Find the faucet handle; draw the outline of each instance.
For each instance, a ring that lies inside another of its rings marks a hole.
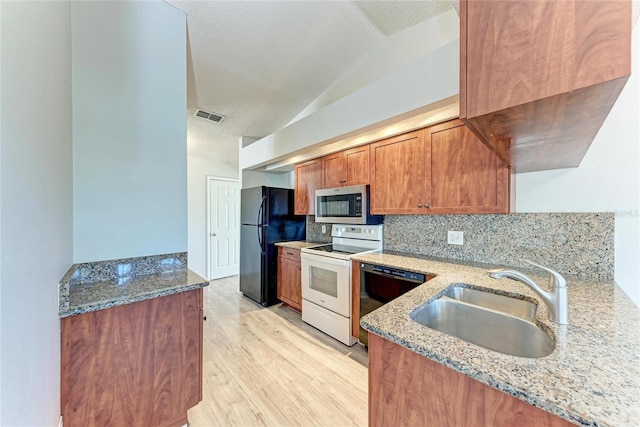
[[[551,274],[551,286],[558,288],[563,288],[567,286],[565,278],[559,273],[551,269],[526,259],[522,261],[544,270]]]

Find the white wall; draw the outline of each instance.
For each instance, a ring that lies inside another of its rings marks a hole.
[[[203,277],[207,277],[207,238],[206,234],[207,226],[207,205],[207,176],[238,179],[238,164],[229,163],[223,156],[215,157],[215,151],[210,158],[188,156],[188,265],[190,269]]]
[[[454,9],[450,11],[396,33],[386,38],[378,45],[360,59],[357,63],[335,82],[322,94],[294,118],[290,123],[294,122],[371,83],[388,75],[394,74],[427,56],[434,51],[454,41],[459,39],[459,18]]]
[[[0,249],[2,256],[0,266],[0,311],[1,337],[0,426],[57,426],[60,415],[60,343],[58,309],[58,281],[72,263],[72,140],[70,3],[66,2],[23,2],[1,1],[1,33],[0,174]]]
[[[92,261],[187,251],[186,50],[186,19],[184,13],[164,2],[72,2],[73,129],[74,235],[74,262]]]
[[[578,168],[518,174],[516,182],[516,212],[615,212],[615,280],[636,303],[640,305],[640,110],[640,29],[636,26],[633,32],[632,49],[632,74],[582,162]]]

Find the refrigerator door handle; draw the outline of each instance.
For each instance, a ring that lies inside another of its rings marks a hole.
[[[257,226],[257,235],[258,241],[262,255],[265,255],[265,252],[263,242],[263,227],[261,226]]]
[[[261,202],[260,206],[258,210],[256,221],[256,224],[259,226],[265,225],[262,221],[262,213],[264,208],[264,204],[266,200],[266,196],[263,196]]]

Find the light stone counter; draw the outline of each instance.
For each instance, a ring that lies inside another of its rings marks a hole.
[[[290,241],[288,242],[281,242],[275,243],[275,246],[280,246],[299,250],[303,248],[320,245],[327,243],[318,242],[300,241]]]
[[[72,265],[60,282],[59,291],[59,317],[66,317],[173,294],[208,286],[209,282],[187,268],[187,253],[182,253],[169,254],[77,264]]]
[[[364,328],[408,349],[526,402],[578,425],[603,426],[640,426],[640,311],[613,281],[591,281],[567,276],[569,300],[569,325],[560,326],[548,320],[546,306],[535,293],[522,283],[507,279],[494,280],[488,277],[485,270],[498,267],[384,252],[354,256],[353,260],[399,268],[417,272],[435,274],[435,278],[363,317],[360,322]],[[469,284],[530,297],[539,302],[536,320],[549,328],[556,337],[556,349],[547,357],[533,359],[510,356],[482,348],[416,323],[408,316],[412,310],[439,297],[445,288],[453,284]],[[547,284],[546,276],[536,271],[520,269],[540,284]]]

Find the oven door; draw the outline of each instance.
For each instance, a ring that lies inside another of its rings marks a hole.
[[[351,261],[307,253],[301,253],[302,280],[302,298],[334,312],[345,317],[350,317],[351,279]]]

